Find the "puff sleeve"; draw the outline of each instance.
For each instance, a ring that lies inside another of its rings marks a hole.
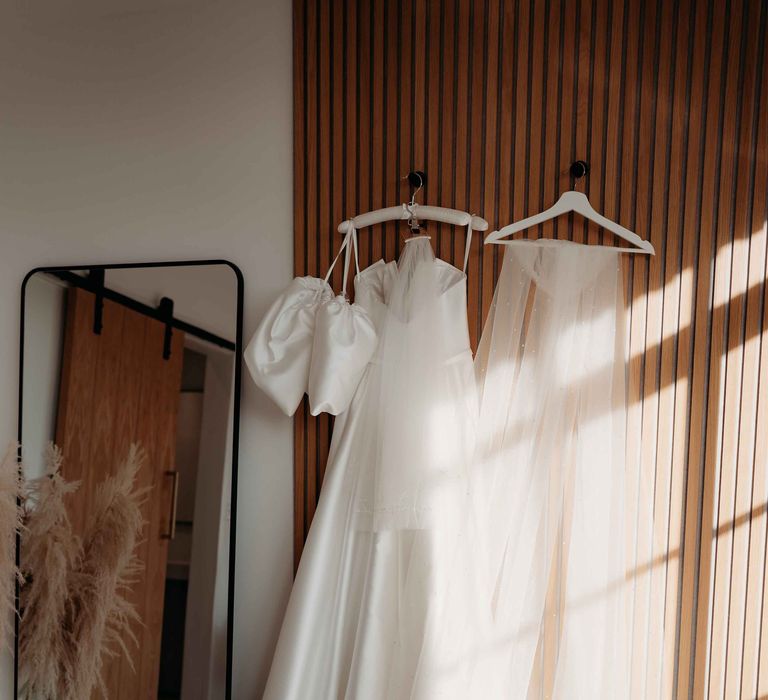
[[[245,350],[245,360],[253,380],[278,406],[287,415],[293,415],[307,389],[317,309],[325,302],[333,299],[333,291],[323,279],[308,277],[296,277],[287,288],[273,304],[259,325]]]
[[[357,304],[350,304],[344,296],[340,295],[321,304],[318,308],[308,386],[311,414],[316,415],[322,412],[337,415],[347,409],[367,366],[375,352],[377,341],[375,328],[365,309]]]

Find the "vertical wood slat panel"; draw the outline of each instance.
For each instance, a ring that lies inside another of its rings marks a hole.
[[[717,563],[727,572],[728,584],[722,586],[722,609],[713,622],[713,639],[724,639],[719,657],[723,659],[721,672],[717,680],[716,693],[710,692],[710,698],[720,693],[727,697],[738,697],[741,684],[741,655],[744,626],[743,610],[745,606],[743,586],[746,574],[744,546],[747,542],[748,530],[737,525],[749,510],[752,481],[751,455],[743,454],[742,439],[749,440],[749,434],[742,429],[749,412],[753,387],[744,383],[753,361],[747,350],[754,344],[746,339],[746,301],[749,278],[750,243],[751,233],[748,229],[749,199],[751,195],[751,167],[736,169],[731,195],[733,214],[731,219],[733,254],[729,295],[729,321],[727,333],[727,366],[726,399],[724,414],[724,448],[719,472],[731,475],[730,489],[720,493],[721,505],[716,541],[727,545],[726,555]],[[753,76],[757,51],[759,21],[750,21],[749,11],[742,11],[739,54],[739,95],[735,134],[736,162],[740,154],[752,148],[752,126],[756,88]]]
[[[317,171],[318,210],[317,217],[318,227],[323,230],[328,230],[334,226],[331,208],[340,177],[334,182],[333,140],[335,133],[335,124],[338,120],[334,119],[335,105],[334,79],[332,63],[334,32],[337,26],[330,11],[319,11],[318,16],[317,55],[318,75],[318,85],[322,86],[317,105],[318,162]],[[330,440],[330,417],[325,413],[314,419],[316,453],[323,456],[315,462],[310,481],[314,483],[316,490],[320,488],[325,469]],[[316,274],[323,275],[330,264],[331,259],[331,245],[336,242],[330,236],[317,236],[317,265]],[[308,520],[312,521],[317,499],[309,499],[307,504]],[[340,289],[338,271],[335,271],[337,276],[334,280],[335,288]]]
[[[768,694],[768,618],[764,611],[768,483],[768,439],[759,426],[768,422],[768,325],[766,235],[768,168],[768,51],[764,48],[768,10],[759,0],[612,3],[608,0],[375,0],[371,2],[294,0],[294,59],[295,273],[322,275],[340,242],[334,224],[350,215],[406,199],[409,188],[399,179],[411,169],[424,168],[429,178],[421,200],[484,214],[493,229],[548,206],[561,192],[572,187],[587,192],[595,207],[652,240],[658,252],[655,259],[626,258],[630,364],[630,449],[640,458],[640,478],[634,485],[643,526],[631,550],[640,581],[635,602],[633,688],[636,697],[753,698]],[[295,556],[298,561],[322,484],[332,424],[329,418],[313,419],[304,405],[295,419]],[[497,247],[486,248],[474,242],[468,272],[469,322],[473,345],[478,340],[502,260]],[[392,223],[360,234],[361,265],[399,255],[401,230]],[[526,233],[598,242],[608,235],[571,217]],[[441,224],[430,228],[437,254],[460,267],[466,233]],[[588,159],[592,173],[575,184],[566,171],[575,158]]]
[[[659,373],[666,349],[662,343],[664,311],[669,308],[664,280],[664,263],[674,240],[664,218],[669,188],[669,171],[672,158],[670,131],[674,115],[676,77],[680,64],[675,50],[681,36],[672,3],[665,3],[665,8],[654,8],[656,12],[668,11],[664,19],[670,31],[663,48],[655,45],[653,31],[641,30],[636,42],[623,52],[624,73],[637,72],[639,90],[626,90],[621,121],[625,127],[621,138],[633,148],[621,158],[623,177],[616,193],[606,182],[606,206],[612,196],[618,198],[620,217],[638,230],[658,230],[656,245],[660,254],[647,262],[633,258],[625,262],[629,270],[628,291],[633,300],[630,318],[630,429],[632,453],[639,457],[639,479],[633,482],[639,529],[634,562],[640,568],[635,605],[635,625],[632,686],[633,697],[659,697],[662,635],[656,622],[664,608],[664,586],[667,569],[665,531],[666,521],[664,503],[666,484],[663,470],[658,469],[657,452],[664,449],[666,433],[664,423],[656,420],[666,395],[659,385]],[[641,49],[644,54],[660,51],[654,58],[658,63],[658,72],[641,72],[644,66],[638,65]],[[624,22],[638,22],[636,13],[643,7],[632,7]],[[638,105],[636,99],[647,95],[648,99]],[[640,123],[648,124],[648,129],[638,130]]]
[[[765,430],[757,430],[752,446],[753,484],[750,506],[749,533],[747,575],[745,591],[746,604],[741,689],[746,697],[760,697],[768,693],[768,669],[761,665],[760,652],[760,624],[765,607],[763,597],[767,588],[765,578],[766,533],[768,518],[765,505],[768,500],[768,470],[760,468],[754,456],[768,454],[768,438]],[[756,366],[751,373],[745,374],[744,382],[753,385],[755,393],[755,426],[768,425],[768,400],[765,395],[768,384],[768,344],[758,331],[768,328],[768,303],[766,303],[768,267],[766,236],[768,232],[768,168],[754,168],[750,227],[753,232],[750,262],[756,266],[755,275],[750,274],[747,304],[747,319],[748,352],[755,354]],[[759,111],[756,121],[756,149],[759,154],[768,154],[768,88],[765,84],[765,61],[758,60],[760,95],[756,103]],[[765,56],[766,29],[768,12],[764,6],[760,30],[761,59]],[[762,654],[768,654],[768,640],[763,640]],[[762,686],[758,686],[758,674],[762,667]],[[768,637],[768,624],[763,631]],[[745,450],[750,448],[746,440]],[[766,193],[761,200],[760,193]]]
[[[722,620],[723,600],[727,595],[729,573],[724,562],[731,554],[727,538],[713,537],[723,519],[733,515],[726,498],[720,499],[731,487],[735,473],[733,465],[728,463],[732,436],[729,429],[733,417],[732,380],[736,358],[729,353],[727,338],[730,311],[729,296],[734,254],[732,222],[733,212],[732,195],[737,169],[734,157],[726,155],[735,152],[739,101],[738,97],[741,17],[743,8],[740,3],[732,3],[725,21],[723,51],[723,75],[725,79],[719,95],[718,107],[721,124],[718,141],[720,157],[715,183],[714,240],[717,248],[714,260],[711,333],[709,345],[710,380],[707,401],[707,427],[704,457],[705,475],[702,517],[701,559],[699,565],[700,594],[696,617],[696,636],[693,683],[694,697],[711,698],[723,697],[722,679],[725,663],[725,641]]]
[[[293,104],[294,120],[293,162],[294,166],[294,269],[297,273],[306,269],[305,257],[307,246],[306,182],[309,169],[305,160],[307,148],[306,55],[307,32],[303,30],[306,19],[306,8],[303,0],[294,2],[293,13],[294,38],[293,42],[294,90]],[[306,534],[306,526],[303,514],[303,506],[305,495],[305,462],[308,457],[306,446],[306,412],[299,412],[294,422],[294,518],[293,539],[294,569],[297,567]],[[300,26],[302,31],[296,31]]]
[[[712,14],[706,4],[698,2],[690,10],[692,41],[687,81],[687,110],[685,169],[681,174],[683,185],[678,212],[677,234],[681,241],[680,263],[667,266],[666,278],[671,280],[673,273],[677,281],[677,315],[663,331],[664,337],[675,338],[674,366],[662,376],[662,382],[674,388],[674,405],[670,419],[672,423],[672,455],[668,468],[670,473],[669,527],[667,537],[669,543],[681,543],[686,523],[685,490],[687,484],[693,493],[695,480],[688,478],[686,459],[690,436],[691,371],[694,346],[693,329],[696,293],[696,263],[699,247],[699,198],[703,174],[702,148],[706,125],[702,107],[705,103],[707,68],[710,56],[707,30]],[[663,668],[661,687],[665,697],[674,697],[679,685],[674,676],[679,667],[688,679],[688,667],[675,659],[675,649],[682,636],[682,631],[677,623],[677,615],[686,615],[677,606],[666,603],[664,629],[676,631],[664,635],[662,658]],[[667,600],[679,601],[682,589],[685,556],[683,549],[678,546],[678,554],[668,560]]]
[[[711,523],[711,512],[703,519],[704,506],[711,501],[710,486],[711,472],[705,448],[708,438],[708,393],[720,391],[710,373],[709,340],[713,321],[712,304],[714,261],[718,250],[715,244],[716,224],[714,218],[720,155],[719,138],[722,128],[719,110],[724,79],[723,58],[725,15],[725,3],[710,2],[707,35],[710,47],[704,68],[706,75],[705,96],[700,108],[704,125],[704,136],[701,144],[702,164],[696,216],[691,227],[686,229],[685,235],[689,241],[697,240],[692,332],[693,340],[691,354],[689,424],[687,463],[687,485],[684,540],[682,552],[683,574],[680,617],[687,623],[680,626],[678,696],[688,698],[693,691],[695,660],[702,657],[701,650],[694,653],[697,631],[697,605],[707,606],[710,593],[708,583],[699,577],[699,566],[703,553],[708,559],[711,543],[705,533]]]

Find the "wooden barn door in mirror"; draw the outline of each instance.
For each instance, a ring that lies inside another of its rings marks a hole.
[[[62,473],[67,480],[80,480],[80,488],[72,495],[70,515],[76,532],[81,533],[97,487],[125,458],[132,443],[139,443],[147,455],[137,477],[137,488],[149,487],[142,509],[145,524],[137,551],[142,568],[128,594],[142,622],[132,627],[139,644],[131,649],[131,662],[121,653],[106,660],[103,676],[108,698],[115,700],[156,697],[160,659],[166,564],[174,494],[174,458],[176,439],[176,424],[182,368],[184,333],[172,331],[169,356],[164,358],[166,325],[109,300],[99,300],[103,304],[100,333],[94,327],[97,299],[92,292],[72,287],[68,292],[55,442],[61,447],[64,459]]]

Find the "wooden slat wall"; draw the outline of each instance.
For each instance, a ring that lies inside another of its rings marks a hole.
[[[578,157],[591,163],[591,175],[574,185],[587,193],[597,209],[653,240],[656,258],[625,256],[630,335],[630,447],[641,460],[638,500],[642,527],[634,547],[639,582],[635,615],[633,686],[636,698],[768,698],[768,588],[765,581],[768,513],[768,312],[766,277],[766,218],[768,214],[768,4],[759,0],[612,1],[608,0],[374,0],[370,2],[294,0],[295,119],[295,273],[323,274],[340,242],[334,226],[346,216],[403,201],[409,192],[400,178],[413,168],[425,169],[429,181],[419,200],[482,213],[494,228],[545,208],[573,184],[567,168]],[[305,407],[295,421],[295,552],[297,560],[316,506],[332,429],[330,418],[311,419]],[[500,264],[499,248],[473,243],[469,274],[469,313],[472,342],[477,344]],[[398,256],[402,241],[397,226],[391,224],[361,232],[361,264]],[[598,242],[605,236],[571,217],[529,233]],[[431,231],[438,256],[460,262],[465,233],[436,225]]]

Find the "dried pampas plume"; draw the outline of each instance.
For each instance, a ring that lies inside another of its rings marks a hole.
[[[64,498],[77,489],[79,483],[66,481],[60,474],[62,459],[61,451],[51,443],[46,454],[47,476],[27,482],[25,493],[25,527],[22,533],[21,568],[25,578],[20,594],[21,617],[19,643],[21,697],[40,699],[58,698],[61,669],[60,660],[65,653],[66,641],[62,624],[69,598],[69,579],[81,556],[80,539],[73,533]]]
[[[21,525],[21,511],[18,505],[21,481],[17,455],[19,450],[15,445],[8,449],[0,465],[0,636],[0,648],[10,649],[13,636],[13,619],[15,603],[14,590],[14,583],[19,577],[16,561],[16,536]]]
[[[131,624],[140,622],[137,612],[126,596],[132,579],[140,569],[135,550],[143,525],[141,506],[148,489],[135,489],[136,476],[145,458],[144,453],[137,445],[132,445],[127,458],[118,469],[115,475],[105,480],[97,489],[93,509],[84,530],[82,562],[70,583],[71,597],[65,620],[67,647],[63,660],[63,689],[57,697],[63,700],[79,700],[90,697],[93,689],[98,686],[105,692],[101,671],[105,654],[113,655],[122,649],[130,662],[126,639],[138,646]]]

